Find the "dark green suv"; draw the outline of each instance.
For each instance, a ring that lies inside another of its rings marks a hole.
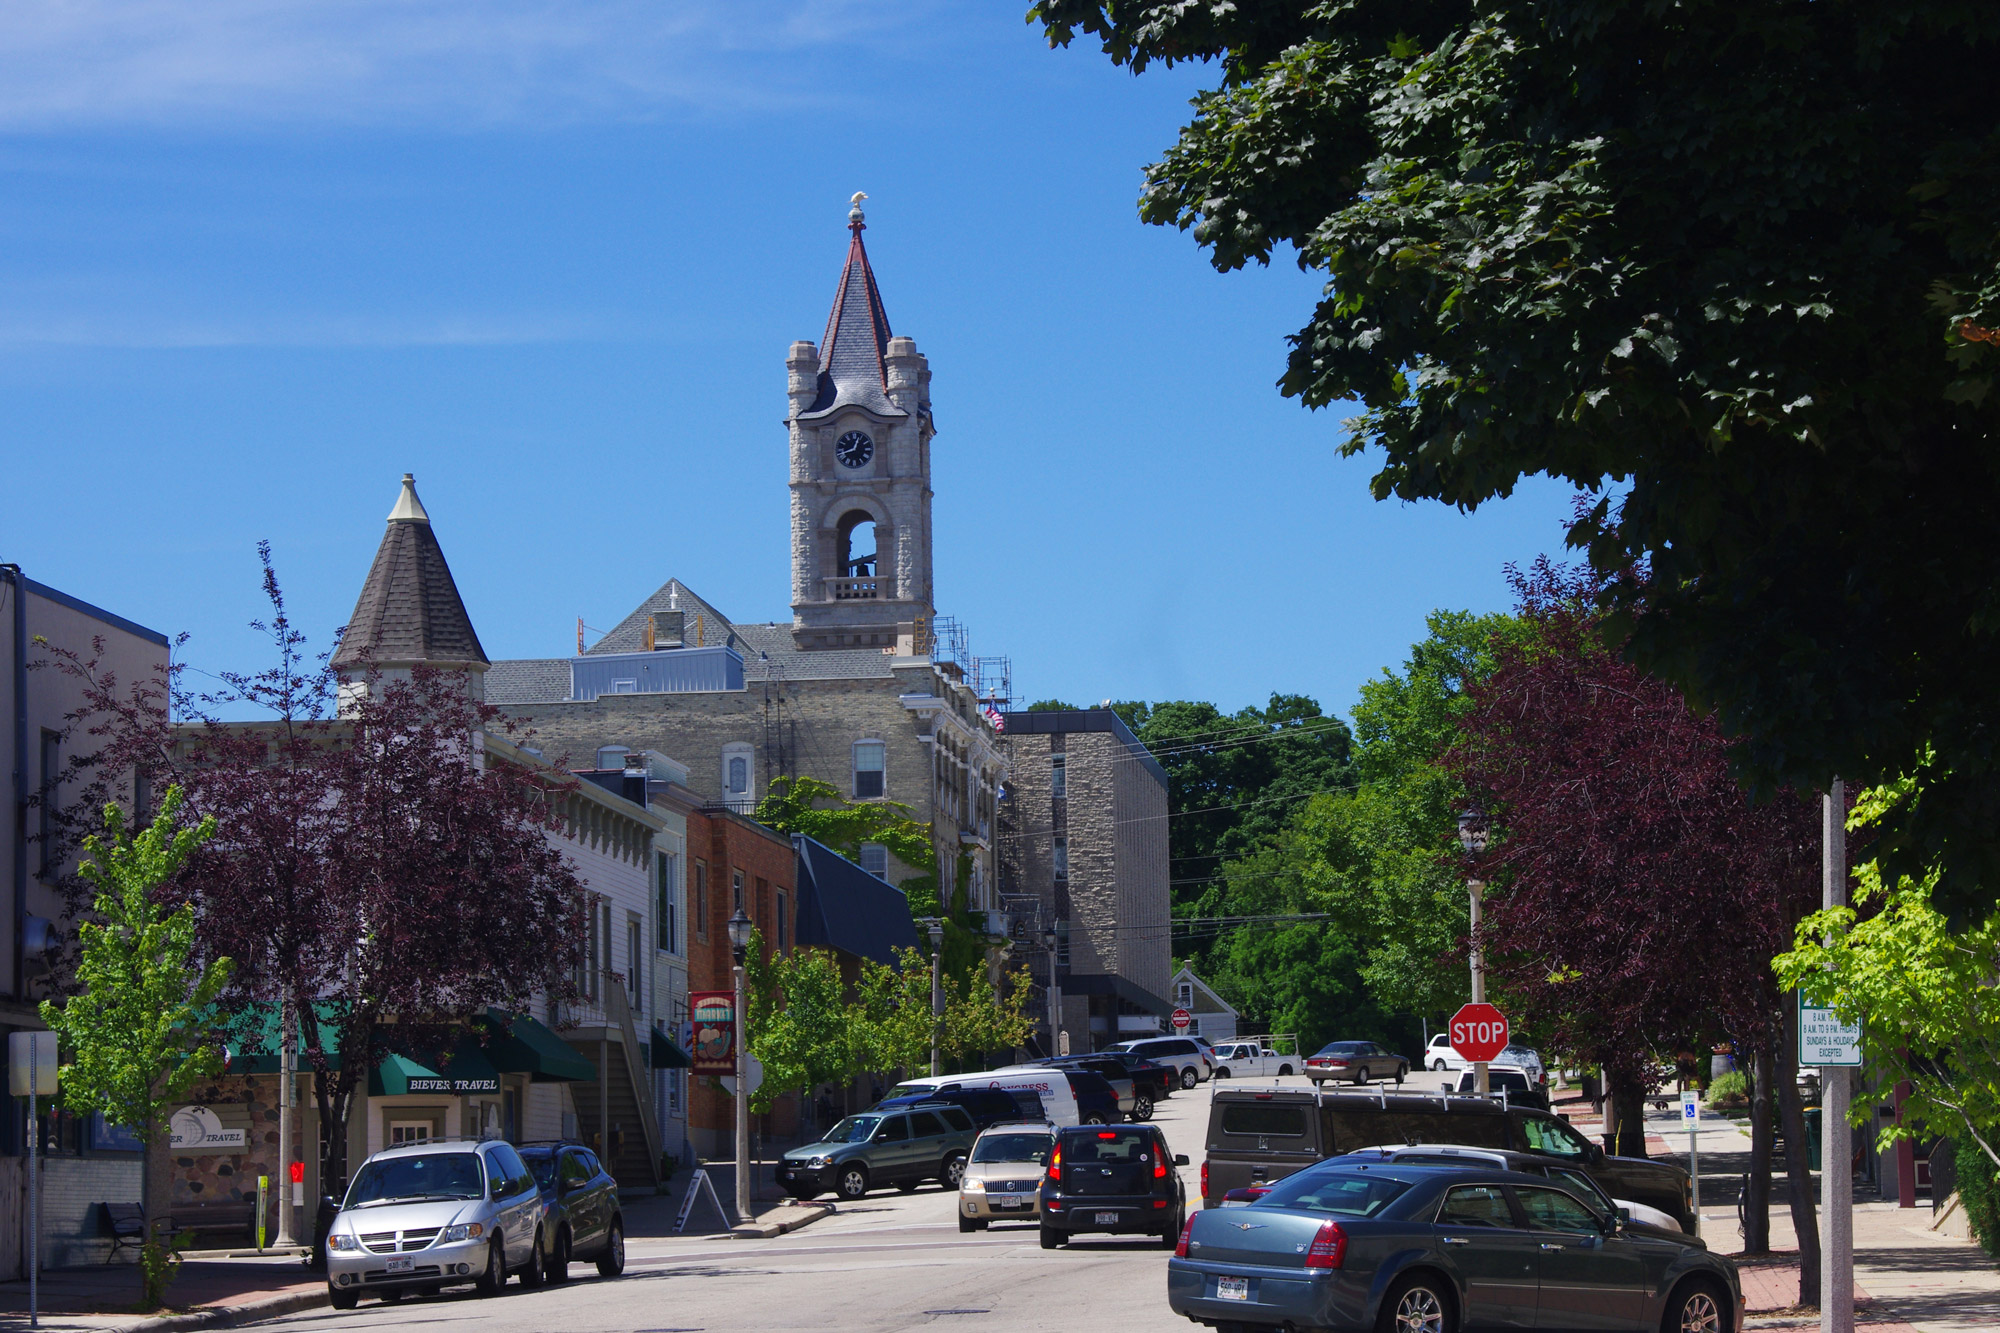
[[[821,1140],[786,1152],[777,1169],[778,1184],[799,1199],[810,1199],[830,1190],[847,1199],[861,1199],[871,1188],[889,1184],[908,1194],[928,1179],[956,1191],[978,1129],[962,1107],[943,1103],[929,1103],[892,1111],[874,1111],[846,1117],[833,1126]]]

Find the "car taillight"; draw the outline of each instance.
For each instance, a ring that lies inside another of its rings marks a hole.
[[[1202,1195],[1206,1198],[1209,1193],[1209,1161],[1205,1158],[1200,1169],[1200,1186]]]
[[[1339,1223],[1330,1221],[1322,1224],[1308,1250],[1305,1260],[1305,1267],[1311,1269],[1339,1269],[1342,1265],[1347,1244],[1347,1234]]]
[[[1153,1178],[1157,1180],[1167,1177],[1167,1167],[1163,1156],[1160,1160],[1156,1160],[1153,1171]]]
[[[1184,1258],[1188,1257],[1189,1239],[1196,1215],[1191,1214],[1187,1219],[1180,1236],[1174,1253],[1176,1258]]]
[[[1052,1153],[1047,1173],[1047,1178],[1052,1181],[1061,1182],[1061,1151],[1058,1145]]]

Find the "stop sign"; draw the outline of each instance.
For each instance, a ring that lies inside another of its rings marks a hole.
[[[1185,1032],[1192,1024],[1192,1015],[1185,1008],[1178,1008],[1170,1015],[1170,1021],[1175,1030]]]
[[[1449,1025],[1449,1042],[1460,1057],[1474,1063],[1490,1062],[1505,1048],[1509,1040],[1508,1022],[1504,1015],[1489,1003],[1468,1003],[1455,1013]]]

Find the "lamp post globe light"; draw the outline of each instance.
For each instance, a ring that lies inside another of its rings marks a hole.
[[[925,918],[926,930],[932,946],[931,961],[931,984],[932,1030],[930,1073],[934,1078],[941,1073],[940,1040],[943,1010],[943,1000],[941,982],[941,952],[944,935],[944,926],[941,918]]]
[[[1471,998],[1474,1003],[1485,1003],[1483,956],[1478,936],[1482,921],[1483,881],[1469,875],[1467,881],[1469,904]],[[1458,838],[1469,863],[1487,849],[1489,822],[1485,813],[1476,807],[1468,807],[1457,816]],[[1491,1093],[1488,1062],[1474,1062],[1475,1090],[1481,1097]]]
[[[745,962],[753,924],[739,904],[727,924],[732,953],[736,1024],[735,1071],[735,1203],[739,1225],[748,1225],[753,1219],[749,1138],[746,976]]]

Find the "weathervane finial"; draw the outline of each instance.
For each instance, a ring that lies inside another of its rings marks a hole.
[[[849,218],[850,229],[857,233],[865,228],[865,216],[860,203],[869,197],[866,193],[857,191],[852,197]]]

